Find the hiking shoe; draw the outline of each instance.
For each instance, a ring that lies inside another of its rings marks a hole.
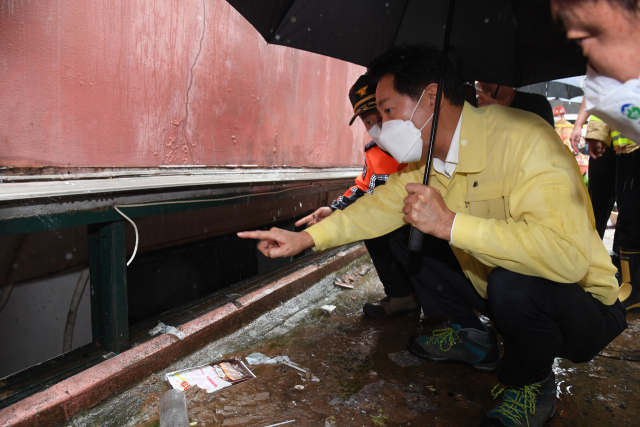
[[[519,426],[540,427],[551,421],[555,414],[557,397],[556,393],[555,376],[552,371],[545,381],[521,387],[509,387],[498,384],[491,393],[495,399],[504,391],[503,401],[486,414],[481,423],[480,427],[490,427]]]
[[[462,329],[456,324],[451,323],[449,327],[432,331],[431,335],[413,336],[409,339],[408,349],[411,353],[423,359],[434,362],[453,361],[465,363],[484,371],[494,371],[500,358],[499,348],[495,332],[491,329],[487,332],[470,328]]]
[[[386,297],[375,302],[368,302],[364,304],[363,309],[364,313],[368,316],[375,319],[383,319],[395,315],[413,312],[418,312],[420,308],[419,300],[415,294],[407,297],[397,298]]]

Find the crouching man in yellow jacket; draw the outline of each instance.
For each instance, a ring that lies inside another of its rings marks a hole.
[[[449,314],[451,322],[443,328],[410,339],[409,350],[429,361],[460,361],[485,370],[496,369],[505,394],[501,402],[484,416],[481,426],[524,425],[541,426],[556,413],[555,379],[551,368],[556,356],[578,363],[589,361],[626,328],[626,312],[618,300],[616,270],[594,227],[592,208],[575,159],[552,128],[535,114],[500,106],[477,109],[465,103],[460,86],[450,67],[444,77],[440,122],[433,150],[434,162],[427,188],[422,182],[437,88],[440,53],[424,46],[396,47],[370,64],[368,72],[378,83],[376,97],[383,122],[381,128],[370,132],[379,145],[401,162],[410,163],[403,171],[391,175],[386,185],[299,234],[279,229],[239,233],[240,237],[261,239],[257,248],[268,257],[290,256],[312,246],[318,250],[379,236],[408,224],[427,234],[422,253],[408,253],[405,238],[392,241],[393,254],[413,271],[411,278],[425,315]],[[486,329],[473,313],[474,309],[490,317],[506,344],[501,360],[495,331]]]

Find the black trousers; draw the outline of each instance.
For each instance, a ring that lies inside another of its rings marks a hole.
[[[637,251],[640,250],[640,149],[630,153],[617,155],[616,197],[618,206],[618,220],[616,226],[616,237],[614,241],[614,252],[618,251],[618,246],[624,249]]]
[[[577,363],[587,362],[595,356],[626,328],[626,311],[618,300],[613,306],[606,306],[576,284],[565,284],[553,282],[539,277],[527,276],[496,267],[488,277],[487,300],[481,298],[463,272],[447,242],[430,236],[426,236],[422,253],[413,253],[406,248],[406,235],[396,235],[391,243],[393,252],[410,272],[411,279],[420,299],[425,315],[447,314],[452,315],[463,315],[471,313],[474,309],[492,319],[494,326],[505,342],[504,355],[497,367],[498,378],[501,383],[512,386],[521,386],[544,380],[550,374],[555,357],[565,358]]]
[[[385,291],[386,295],[393,298],[407,297],[415,293],[410,279],[404,267],[399,263],[391,252],[390,243],[390,239],[395,235],[401,231],[397,230],[386,235],[364,241]]]
[[[616,161],[617,155],[612,147],[608,147],[602,156],[596,159],[590,159],[588,174],[589,175],[588,190],[592,203],[596,225],[596,229],[602,239],[606,230],[607,223],[614,205],[616,189]]]

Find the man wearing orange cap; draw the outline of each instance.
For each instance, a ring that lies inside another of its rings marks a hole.
[[[556,106],[553,110],[556,131],[562,140],[565,145],[572,149],[570,138],[573,131],[574,125],[564,118],[566,111],[563,106]]]
[[[419,310],[419,301],[408,276],[404,269],[391,253],[389,241],[395,232],[375,238],[364,241],[385,291],[386,297],[374,302],[365,303],[363,310],[366,315],[372,318],[381,319],[394,315]],[[312,214],[296,222],[297,227],[307,224],[311,226],[321,221],[330,215],[336,210],[343,210],[367,193],[372,194],[375,188],[385,184],[390,174],[403,170],[406,164],[400,164],[388,153],[380,149],[375,142],[371,141],[365,147],[365,162],[362,174],[357,177],[353,186],[335,200],[328,206],[321,207]],[[370,77],[365,74],[360,77],[349,91],[349,97],[354,109],[354,114],[349,124],[350,126],[359,116],[367,131],[382,120],[376,108],[377,104],[375,95],[377,83],[371,81]]]

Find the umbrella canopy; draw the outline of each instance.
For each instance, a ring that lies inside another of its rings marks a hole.
[[[569,78],[546,82],[538,83],[519,88],[517,89],[522,92],[534,93],[542,95],[549,98],[557,98],[570,100],[574,98],[583,96],[584,94],[579,78],[573,77],[574,78]]]
[[[228,0],[259,32],[268,43],[292,47],[366,66],[372,60],[396,45],[427,43],[441,50],[444,40],[448,1],[437,0]],[[556,25],[552,19],[548,0],[456,0],[455,9],[448,55],[461,78],[468,81],[481,81],[517,87],[550,80],[584,74],[586,61],[577,45],[567,40],[563,29]]]

